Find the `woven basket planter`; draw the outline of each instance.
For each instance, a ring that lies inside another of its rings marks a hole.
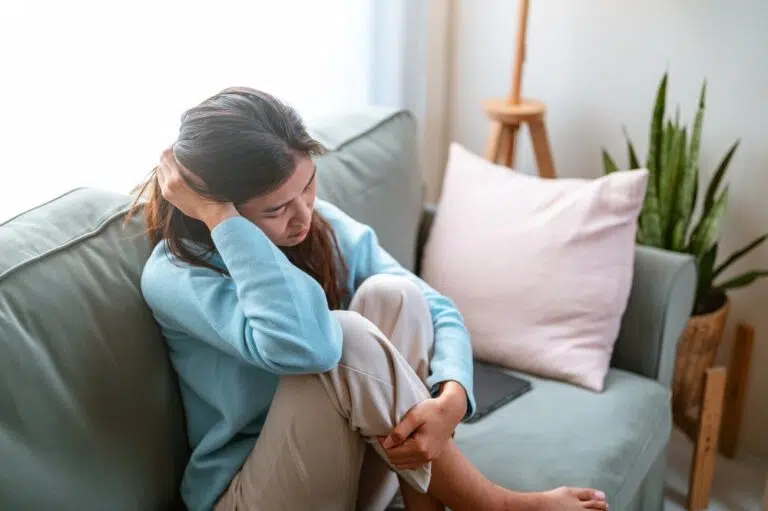
[[[689,319],[678,347],[673,382],[673,409],[678,417],[692,414],[700,406],[702,397],[705,371],[714,365],[722,339],[730,307],[730,300],[726,298],[724,304],[718,309],[710,313],[693,316]]]

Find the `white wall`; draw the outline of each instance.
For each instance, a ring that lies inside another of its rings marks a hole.
[[[595,177],[601,174],[600,150],[603,145],[625,162],[621,125],[626,125],[641,155],[645,155],[648,122],[656,86],[665,68],[670,70],[669,105],[680,104],[682,117],[690,120],[702,80],[708,80],[708,107],[705,119],[701,160],[704,174],[709,177],[724,152],[737,137],[743,140],[730,169],[730,206],[723,226],[722,245],[726,252],[768,230],[768,85],[768,0],[717,1],[713,0],[647,0],[643,2],[618,2],[614,0],[539,0],[531,2],[527,58],[523,90],[524,96],[540,98],[549,105],[548,123],[558,174],[562,177]],[[457,3],[451,110],[452,139],[481,154],[489,127],[480,107],[482,99],[506,95],[510,81],[518,2],[511,0],[462,0]],[[743,319],[755,324],[757,337],[741,444],[744,452],[768,457],[768,372],[768,279],[734,294],[732,320]],[[768,246],[764,246],[739,265],[738,271],[754,266],[768,267]],[[533,160],[525,134],[518,149],[518,169],[533,170]]]

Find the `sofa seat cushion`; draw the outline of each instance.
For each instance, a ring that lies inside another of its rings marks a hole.
[[[597,393],[569,384],[509,371],[531,381],[534,389],[473,424],[460,424],[456,437],[458,445],[468,458],[491,480],[507,488],[525,491],[545,490],[560,486],[585,486],[605,491],[612,509],[623,509],[630,501],[652,464],[665,449],[671,430],[670,392],[655,381],[621,370],[611,368],[607,374],[604,393]]]

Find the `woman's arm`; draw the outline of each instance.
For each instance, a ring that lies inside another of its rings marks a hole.
[[[211,232],[214,243],[231,277],[227,277],[209,269],[170,261],[163,246],[158,247],[146,267],[142,279],[142,288],[145,298],[168,335],[180,332],[273,373],[285,374],[325,372],[337,364],[341,354],[342,337],[340,327],[328,310],[325,294],[317,282],[291,264],[280,250],[271,243],[259,228],[245,218],[236,216],[219,223]]]
[[[433,354],[430,363],[430,374],[427,380],[427,384],[433,396],[437,396],[444,390],[452,392],[456,391],[448,382],[457,382],[466,395],[467,405],[467,417],[474,413],[475,407],[472,384],[473,362],[470,338],[462,317],[453,302],[406,269],[381,247],[374,231],[369,227],[356,221],[335,207],[325,203],[322,210],[324,215],[333,223],[340,237],[349,243],[347,262],[355,287],[370,276],[383,273],[403,276],[413,281],[422,291],[429,306],[435,334]]]
[[[168,337],[179,335],[186,341],[191,337],[269,371],[281,374],[325,372],[337,364],[341,355],[342,334],[340,325],[330,314],[324,292],[318,283],[290,263],[287,258],[256,225],[241,216],[233,204],[217,202],[199,195],[186,181],[200,181],[175,159],[169,147],[163,153],[155,175],[155,183],[164,198],[186,216],[203,222],[210,231],[213,242],[229,273],[227,277],[213,270],[173,261],[164,244],[156,247],[142,274],[142,292]]]

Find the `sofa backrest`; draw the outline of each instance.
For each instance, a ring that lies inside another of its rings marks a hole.
[[[162,338],[139,292],[139,278],[150,248],[137,219],[123,229],[121,223],[127,204],[126,196],[90,190],[78,190],[24,214],[0,227],[0,458],[4,467],[0,480],[0,509],[99,509],[126,510],[168,508],[175,495],[187,449],[177,388],[166,355]]]
[[[177,498],[179,481],[188,455],[183,416],[176,381],[159,331],[141,296],[139,286],[141,271],[151,249],[138,218],[122,225],[130,202],[128,196],[90,189],[78,189],[0,225],[0,464],[0,509],[47,509],[108,510],[167,509]],[[318,194],[377,230],[383,246],[408,267],[412,267],[421,199],[421,181],[415,149],[416,131],[412,116],[402,111],[371,109],[309,121],[310,130],[331,152],[318,158]]]
[[[406,268],[413,271],[415,264],[415,246],[423,199],[423,183],[419,165],[417,145],[418,135],[414,119],[407,111],[382,108],[372,108],[362,111],[349,112],[312,120],[309,125],[312,135],[329,149],[329,154],[318,158],[318,195],[333,203],[354,218],[373,227],[382,246]]]

